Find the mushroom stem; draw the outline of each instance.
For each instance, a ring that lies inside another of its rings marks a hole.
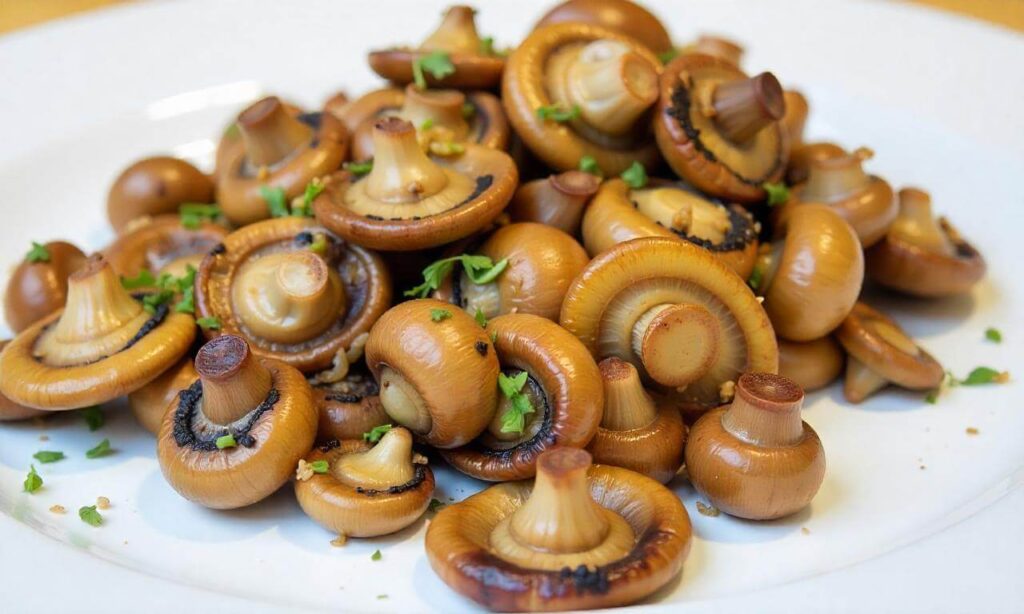
[[[693,45],[691,49],[695,52],[716,57],[731,63],[736,66],[740,65],[744,51],[743,47],[737,43],[726,38],[710,35],[701,35]]]
[[[697,304],[682,303],[657,305],[649,309],[637,319],[632,328],[632,349],[651,378],[665,386],[682,387],[702,377],[713,363],[718,354],[720,339],[720,330],[716,318],[704,307]]]
[[[233,335],[224,335],[207,342],[198,352],[195,361],[195,367],[202,383],[202,412],[210,422],[220,425],[228,425],[244,417],[266,399],[272,387],[271,374],[251,353],[247,343],[240,337]]]
[[[955,256],[956,249],[933,215],[930,195],[925,191],[914,188],[905,188],[899,191],[899,213],[889,232],[907,242],[929,252],[943,254],[947,256]]]
[[[804,438],[804,428],[800,413],[804,396],[803,390],[791,380],[779,375],[763,373],[749,373],[741,376],[736,385],[736,395],[731,405],[723,414],[721,419],[723,428],[738,439],[757,446],[768,447],[792,446],[797,444]]]
[[[555,227],[569,234],[575,234],[579,228],[585,205],[598,190],[601,180],[593,174],[577,170],[571,170],[559,174],[551,175],[546,179],[535,180],[521,184],[512,200],[509,210],[514,221],[531,221]]]
[[[605,394],[605,403],[600,425],[604,430],[623,431],[642,428],[654,422],[657,417],[657,409],[652,399],[644,389],[636,368],[630,363],[615,357],[604,359],[599,365]]]
[[[413,385],[399,372],[385,365],[381,370],[379,399],[386,413],[397,422],[418,434],[426,434],[432,429],[432,418],[428,408],[423,398]]]
[[[423,51],[433,51],[437,50],[456,53],[478,54],[480,50],[480,39],[475,26],[475,10],[467,6],[457,5],[447,9],[440,24],[434,32],[424,40],[420,47]]]
[[[446,128],[452,132],[456,140],[463,140],[469,131],[469,126],[464,117],[462,109],[466,99],[465,95],[457,90],[421,89],[410,83],[405,90],[405,96],[400,116],[410,121],[417,127],[421,127],[428,122],[434,126]]]
[[[143,306],[124,289],[112,267],[102,256],[94,255],[88,259],[83,267],[69,276],[66,302],[64,310],[53,329],[52,335],[56,341],[63,343],[76,343],[102,338],[115,331],[124,328],[127,323],[143,314]]]
[[[785,102],[781,86],[773,73],[765,72],[754,77],[719,83],[712,94],[712,104],[714,112],[714,122],[721,132],[732,142],[742,144],[747,143],[766,126],[781,119],[785,112]]]
[[[367,451],[343,455],[334,462],[331,468],[332,474],[343,483],[353,487],[373,489],[383,489],[408,483],[414,476],[415,472],[412,460],[412,450],[413,438],[409,431],[401,427],[388,430],[374,447]]]
[[[448,178],[443,169],[432,161],[424,152],[417,141],[415,127],[409,122],[393,116],[376,122],[373,130],[374,158],[373,168],[366,179],[366,192],[371,198],[388,203],[413,203],[439,192],[448,184]]]
[[[852,356],[848,354],[846,372],[844,382],[844,395],[847,400],[853,403],[859,403],[889,384],[889,381]]]
[[[809,174],[800,199],[806,202],[820,202],[827,203],[845,199],[851,195],[864,189],[870,184],[871,178],[864,172],[862,163],[874,156],[872,150],[863,147],[845,155],[821,159],[811,159],[809,167]]]
[[[272,166],[289,157],[298,149],[311,141],[313,134],[312,128],[297,119],[285,109],[278,98],[271,96],[260,100],[248,107],[239,114],[237,124],[240,129],[248,159],[255,167]]]
[[[631,50],[630,46],[624,43],[606,40],[598,40],[587,45],[566,72],[567,95],[571,104],[579,106],[583,120],[591,126],[607,134],[622,135],[630,132],[641,115],[648,110],[658,97],[657,69],[647,59]]]

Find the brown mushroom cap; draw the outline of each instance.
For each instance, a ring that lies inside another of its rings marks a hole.
[[[602,180],[593,174],[577,170],[570,170],[544,178],[521,183],[507,209],[508,214],[513,222],[534,222],[554,227],[570,235],[577,235],[584,208],[598,190]]]
[[[596,255],[619,243],[633,239],[652,236],[683,239],[709,250],[732,270],[745,279],[750,276],[757,254],[759,226],[748,212],[738,205],[728,206],[716,200],[706,198],[685,185],[661,180],[652,180],[642,189],[631,189],[622,179],[614,179],[604,183],[584,214],[582,228],[584,244],[591,255]]]
[[[254,357],[242,337],[226,335],[206,343],[197,354],[195,367],[200,377],[174,399],[165,413],[158,435],[158,458],[164,477],[174,490],[190,501],[215,509],[232,509],[252,504],[272,494],[291,478],[298,462],[311,447],[316,433],[317,415],[309,386],[300,371],[278,361]],[[218,447],[218,439],[231,434],[236,446]]]
[[[205,331],[208,337],[229,333],[243,336],[258,356],[279,360],[308,373],[329,368],[338,353],[350,349],[366,332],[391,303],[391,283],[381,257],[368,250],[339,240],[309,218],[288,217],[262,221],[234,231],[204,259],[196,275],[195,300],[197,317],[217,317],[221,328]],[[323,253],[312,251],[322,237]]]
[[[428,465],[413,463],[412,435],[404,428],[394,428],[385,433],[376,446],[363,441],[349,440],[315,449],[304,458],[306,464],[324,460],[328,466],[327,473],[315,473],[308,479],[295,480],[296,497],[304,512],[321,526],[339,535],[349,537],[372,537],[394,533],[412,524],[428,509],[436,481]]]
[[[547,12],[534,26],[534,30],[550,25],[568,22],[576,22],[594,24],[616,31],[636,39],[656,53],[664,53],[673,49],[672,40],[664,25],[656,16],[639,4],[626,0],[568,0],[557,5]]]
[[[390,417],[428,444],[444,449],[459,447],[473,440],[487,427],[496,409],[499,362],[487,333],[471,316],[447,303],[432,299],[420,299],[399,304],[383,314],[371,330],[365,349],[366,364],[380,385],[380,399]]]
[[[331,114],[318,113],[294,116],[277,97],[267,97],[254,103],[239,114],[237,123],[244,147],[231,149],[223,161],[223,170],[218,176],[216,195],[225,217],[234,224],[243,225],[270,217],[270,211],[261,191],[265,186],[283,189],[287,200],[300,196],[313,179],[323,177],[338,169],[347,155],[349,138],[343,124]]]
[[[809,174],[812,161],[841,157],[847,155],[845,149],[835,143],[827,142],[818,142],[803,144],[794,144],[791,150],[786,171],[786,184],[795,185],[805,182]]]
[[[379,386],[368,373],[361,371],[350,371],[342,380],[328,384],[313,384],[313,395],[319,411],[318,441],[327,442],[332,440],[361,439],[363,434],[378,426],[391,422],[379,399]]]
[[[349,105],[353,102],[345,91],[338,91],[326,99],[323,106],[323,111],[333,115],[344,123],[344,117],[348,109]],[[348,128],[350,133],[352,127],[346,124],[346,128]]]
[[[501,483],[440,511],[427,529],[426,550],[431,567],[449,587],[485,607],[500,611],[545,611],[587,609],[630,604],[656,591],[678,574],[689,551],[692,533],[689,517],[677,496],[654,480],[628,470],[607,466],[590,466],[590,455],[582,450],[561,447],[547,451],[538,459],[536,482]]]
[[[742,60],[745,50],[740,43],[722,36],[707,34],[701,34],[694,42],[681,48],[680,52],[686,54],[701,54],[711,56],[730,63],[737,67],[741,66]]]
[[[779,374],[793,381],[807,392],[824,388],[837,379],[842,372],[845,360],[845,354],[837,341],[829,335],[821,338],[806,342],[794,342],[779,338]]]
[[[785,90],[783,94],[785,102],[785,114],[781,120],[788,134],[791,151],[802,145],[804,129],[809,112],[809,105],[807,99],[799,90]]]
[[[155,218],[118,237],[113,243],[103,250],[104,255],[118,274],[128,278],[136,277],[144,270],[156,273],[166,272],[180,277],[190,265],[198,269],[202,260],[211,249],[222,242],[228,231],[223,226],[212,223],[202,223],[199,228],[189,229],[182,225],[181,218],[176,215],[164,215]]]
[[[414,82],[413,62],[429,53],[439,51],[446,53],[455,69],[453,73],[437,80],[429,71],[424,71],[425,82],[432,87],[447,87],[465,89],[490,89],[499,83],[506,60],[498,55],[484,53],[483,45],[475,26],[475,10],[467,6],[452,6],[445,11],[442,21],[436,30],[416,48],[402,47],[371,51],[368,56],[370,67],[381,77],[401,85]]]
[[[864,303],[858,302],[836,332],[837,338],[849,355],[844,388],[844,395],[849,402],[858,403],[890,383],[913,390],[923,390],[937,388],[944,378],[944,370],[941,364],[909,337],[895,321]]]
[[[804,395],[797,383],[779,375],[748,373],[738,379],[735,398],[731,405],[708,412],[692,427],[686,449],[686,465],[692,485],[715,507],[731,515],[754,520],[776,519],[794,513],[807,506],[816,494],[824,478],[825,462],[824,451],[816,432],[799,417]]]
[[[703,192],[728,200],[751,203],[765,199],[763,184],[780,180],[785,170],[789,147],[787,131],[781,120],[786,109],[782,89],[773,75],[765,73],[750,78],[730,62],[701,54],[679,55],[665,67],[660,80],[661,95],[654,122],[658,146],[670,166],[678,175]]]
[[[27,407],[14,402],[2,394],[0,394],[0,422],[21,420],[31,418],[45,416],[47,412]],[[2,340],[0,343],[0,353],[9,344],[10,340]]]
[[[26,259],[21,261],[11,274],[7,284],[4,300],[5,318],[13,332],[18,333],[40,319],[63,307],[67,296],[68,277],[85,264],[86,256],[75,245],[62,241],[53,241],[43,245],[50,257],[47,261],[30,262]]]
[[[596,433],[601,416],[603,398],[597,366],[587,349],[572,335],[550,320],[527,314],[511,314],[496,318],[487,323],[487,331],[494,335],[494,346],[503,370],[511,376],[525,371],[528,375],[528,393],[535,412],[526,416],[522,433],[502,431],[502,419],[511,402],[502,395],[489,429],[467,446],[441,452],[445,459],[458,470],[479,479],[505,482],[534,476],[536,459],[543,452],[556,446],[584,447]]]
[[[911,295],[923,297],[941,297],[967,293],[984,275],[987,267],[983,257],[951,224],[946,218],[933,218],[929,193],[915,188],[905,188],[899,191],[899,214],[884,238],[865,253],[868,276],[883,285]]]
[[[175,363],[188,349],[195,335],[194,321],[190,315],[175,312],[163,304],[152,313],[145,311],[141,300],[127,294],[110,265],[98,254],[87,260],[84,266],[69,277],[67,300],[64,308],[37,322],[18,335],[0,355],[0,373],[5,374],[0,384],[0,391],[17,403],[45,410],[65,410],[100,404],[133,391],[151,381]]]
[[[374,249],[407,251],[442,245],[470,235],[493,221],[512,197],[518,178],[517,166],[505,152],[467,143],[449,156],[426,156],[417,140],[412,123],[393,117],[379,120],[374,129],[375,151],[373,169],[364,177],[344,173],[335,181],[328,182],[326,190],[315,200],[314,207],[317,219],[345,239]]]
[[[560,171],[576,169],[583,156],[592,156],[603,171],[609,175],[619,174],[637,160],[647,168],[655,168],[660,158],[648,126],[650,110],[657,97],[657,76],[662,66],[653,53],[634,39],[619,32],[593,24],[564,23],[544,27],[531,33],[510,56],[502,84],[502,101],[511,124],[530,150],[551,167]],[[540,118],[538,109],[554,105],[567,109],[580,108],[579,117],[566,123]]]
[[[707,251],[687,242],[654,237],[625,242],[597,256],[572,283],[564,302],[559,323],[580,338],[598,360],[614,355],[635,365],[645,378],[661,385],[660,391],[674,391],[673,402],[696,409],[706,409],[719,403],[721,386],[751,368],[767,372],[777,370],[777,344],[767,315],[745,282]]]
[[[194,358],[187,353],[179,362],[152,381],[128,395],[128,405],[137,422],[148,431],[154,435],[158,434],[165,414],[177,397],[179,392],[188,388],[198,377],[194,364]]]
[[[141,217],[177,213],[179,206],[184,203],[212,203],[214,188],[211,179],[188,162],[172,157],[160,156],[142,159],[134,163],[121,173],[110,188],[107,201],[108,218],[115,231],[120,232],[132,221]]]

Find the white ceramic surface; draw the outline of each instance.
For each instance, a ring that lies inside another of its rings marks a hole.
[[[268,90],[313,107],[339,86],[354,94],[377,84],[362,58],[370,46],[419,38],[432,26],[442,3],[383,0],[347,3],[310,2],[171,2],[124,7],[0,38],[0,263],[15,262],[33,239],[66,238],[95,249],[110,238],[103,206],[107,187],[120,168],[140,155],[166,151],[208,165],[219,129],[241,105]],[[829,470],[812,508],[784,521],[754,523],[697,514],[691,487],[673,483],[691,513],[697,535],[682,577],[645,606],[667,611],[685,601],[695,610],[1020,610],[1024,599],[1019,579],[1024,518],[1024,393],[1014,384],[952,391],[932,407],[920,395],[889,391],[858,407],[846,405],[835,388],[809,397],[805,414],[826,446]],[[288,487],[256,507],[229,513],[201,509],[180,499],[161,479],[151,439],[122,407],[111,406],[104,429],[91,434],[77,415],[59,416],[42,429],[31,423],[0,426],[0,589],[5,610],[254,611],[300,608],[376,611],[465,611],[474,607],[447,589],[430,571],[422,550],[423,521],[392,537],[331,548],[329,535],[303,516]],[[933,304],[888,297],[876,299],[958,375],[980,364],[1012,370],[1022,365],[1024,293],[1015,252],[1023,223],[1024,123],[1018,107],[1024,96],[1024,40],[1017,35],[936,13],[890,3],[651,2],[680,42],[706,31],[725,33],[747,43],[749,70],[769,69],[806,92],[811,102],[810,135],[876,149],[870,169],[898,185],[923,185],[989,257],[990,276],[970,297]],[[502,43],[520,38],[545,2],[481,2],[480,28]],[[21,483],[35,450],[63,450],[70,459],[38,468],[47,485],[33,496],[21,493]],[[464,498],[481,485],[442,468],[437,498]],[[80,523],[75,511],[101,494],[114,502],[101,529]],[[84,451],[107,436],[118,453],[86,461]],[[1006,338],[1000,346],[983,340],[987,326],[998,326]],[[46,511],[55,503],[69,508],[64,517]]]

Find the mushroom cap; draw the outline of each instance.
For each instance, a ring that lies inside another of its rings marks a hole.
[[[806,342],[794,342],[779,338],[779,374],[792,380],[808,392],[826,387],[841,375],[845,360],[845,355],[839,343],[830,335]]]
[[[673,49],[673,44],[670,36],[662,22],[653,14],[642,6],[628,0],[567,0],[550,9],[534,26],[534,30],[550,25],[567,22],[575,22],[596,24],[632,37],[638,40],[656,53],[664,53]]]
[[[221,329],[205,331],[208,338],[230,333],[243,336],[257,355],[282,361],[308,373],[328,368],[339,351],[350,348],[357,337],[367,332],[380,315],[391,305],[391,288],[389,273],[378,255],[359,246],[339,241],[310,218],[288,217],[262,221],[241,228],[229,234],[203,261],[196,275],[195,300],[197,317],[218,317]],[[245,326],[235,309],[232,289],[244,265],[271,254],[307,250],[314,235],[324,233],[328,243],[328,268],[338,274],[345,293],[344,310],[329,328],[309,339],[291,343],[275,342],[262,338]]]
[[[173,401],[176,401],[179,391],[187,389],[198,377],[191,354],[186,354],[180,361],[155,379],[127,396],[128,405],[137,422],[153,435],[157,435],[165,414]]]
[[[638,190],[632,190],[623,180],[616,178],[603,183],[600,189],[584,213],[582,228],[584,244],[591,255],[596,255],[619,243],[638,238],[653,236],[679,238],[698,245],[710,251],[731,269],[744,279],[749,277],[755,263],[758,245],[757,228],[754,219],[748,212],[738,205],[726,205],[714,199],[703,197],[682,184],[653,179],[644,189],[674,189],[702,202],[727,211],[731,226],[722,242],[717,243],[668,228],[642,212],[636,205],[633,196]]]
[[[817,142],[813,143],[799,143],[793,144],[789,157],[786,172],[786,183],[793,186],[806,182],[810,167],[813,161],[834,158],[846,155],[846,151],[840,146],[831,142]]]
[[[47,412],[27,407],[14,402],[2,394],[0,394],[0,422],[21,420],[31,418],[45,416]],[[7,346],[10,340],[2,340],[0,343],[0,353]]]
[[[19,333],[38,320],[63,307],[67,296],[67,281],[69,276],[84,265],[87,257],[75,245],[62,241],[53,241],[43,245],[51,256],[47,262],[32,262],[22,260],[11,274],[6,287],[4,304],[6,321],[14,333]]]
[[[334,440],[361,439],[363,434],[378,426],[391,422],[378,397],[379,387],[367,372],[350,371],[342,381],[324,385],[317,384],[313,386],[313,396],[319,411],[319,424],[317,432],[317,441],[324,442]]]
[[[570,235],[577,236],[584,209],[601,185],[601,179],[590,173],[577,170],[570,170],[544,178],[521,183],[506,211],[513,222],[536,222],[557,228]]]
[[[887,380],[907,389],[924,390],[938,387],[942,381],[945,373],[941,364],[909,338],[896,322],[883,313],[859,301],[836,332],[836,337],[850,356]],[[916,352],[910,352],[908,346],[913,346]]]
[[[785,114],[781,120],[788,134],[791,152],[802,145],[804,129],[809,111],[808,99],[798,90],[785,90],[783,94],[785,101]]]
[[[635,39],[618,31],[594,24],[571,22],[546,26],[532,32],[509,57],[502,83],[502,102],[515,132],[533,153],[550,167],[559,171],[575,170],[583,156],[592,156],[607,175],[616,175],[626,170],[636,160],[648,169],[658,166],[660,156],[643,115],[636,123],[632,134],[617,137],[599,130],[596,126],[583,133],[578,122],[560,123],[538,117],[538,109],[562,101],[554,100],[544,80],[551,68],[549,59],[559,53],[581,49],[589,43],[601,40],[625,45],[655,72],[661,71],[661,63],[653,52]]]
[[[425,545],[431,567],[449,587],[485,607],[500,611],[546,611],[587,609],[625,605],[642,599],[667,584],[681,569],[690,547],[692,530],[688,514],[677,496],[656,481],[626,469],[597,465],[586,471],[591,498],[599,505],[625,519],[635,535],[634,546],[627,556],[592,570],[587,568],[552,570],[529,569],[501,558],[489,546],[493,528],[525,504],[534,484],[526,481],[498,484],[440,511],[428,527]]]
[[[410,431],[424,442],[442,449],[459,447],[471,441],[487,427],[496,409],[499,362],[487,333],[471,316],[447,303],[432,299],[418,299],[399,304],[384,313],[372,328],[364,350],[366,364],[383,389],[382,372],[385,368],[403,378],[415,391],[422,401],[424,410],[429,413],[429,426],[421,429],[410,427]],[[435,310],[447,311],[450,315],[439,321],[434,321],[430,312]]]
[[[682,465],[688,429],[678,408],[670,403],[664,402],[658,407],[657,419],[645,427],[620,431],[600,428],[587,448],[597,463],[629,469],[664,484],[672,480]]]
[[[158,458],[164,477],[174,490],[188,500],[212,509],[233,509],[250,505],[269,496],[286,483],[293,474],[298,462],[313,445],[317,426],[317,414],[309,385],[299,371],[281,362],[263,358],[258,361],[270,372],[272,394],[238,423],[252,439],[252,444],[219,449],[211,445],[226,430],[210,423],[203,425],[200,433],[189,432],[188,425],[196,425],[196,415],[203,412],[198,406],[202,399],[201,380],[196,380],[189,388],[182,390],[166,411],[158,435]],[[192,436],[179,442],[177,438],[183,433]]]
[[[491,481],[505,481],[529,478],[535,474],[537,457],[546,450],[557,446],[584,447],[597,431],[603,405],[603,393],[597,366],[587,349],[570,333],[550,320],[527,314],[508,314],[488,321],[487,330],[495,336],[494,347],[503,368],[519,369],[528,373],[539,385],[545,399],[545,407],[536,409],[544,414],[537,417],[538,427],[526,429],[525,439],[506,445],[485,434],[466,446],[441,452],[445,459],[457,469],[476,478]]]
[[[187,202],[208,203],[213,201],[214,186],[210,178],[188,162],[172,157],[158,156],[139,160],[128,167],[117,177],[110,189],[107,201],[107,213],[111,224],[118,233],[131,221],[140,217],[164,214],[176,214],[180,205]]]
[[[780,181],[784,173],[789,150],[788,132],[782,122],[776,121],[763,128],[745,144],[734,144],[722,135],[714,120],[698,107],[703,106],[701,86],[747,80],[747,75],[728,61],[701,54],[683,54],[665,66],[660,79],[661,94],[654,120],[654,131],[660,151],[674,172],[701,191],[720,198],[746,203],[761,201],[765,198],[764,183]]]
[[[679,48],[679,54],[702,54],[712,56],[728,62],[738,67],[741,65],[745,50],[742,44],[735,40],[720,35],[701,33],[696,40]]]
[[[121,235],[102,252],[116,272],[123,277],[133,278],[144,270],[155,272],[171,269],[184,269],[186,264],[198,267],[204,256],[227,236],[228,230],[219,224],[204,222],[196,229],[189,229],[182,225],[181,218],[176,215],[161,215]]]

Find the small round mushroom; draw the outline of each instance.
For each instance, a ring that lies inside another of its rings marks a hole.
[[[412,83],[415,77],[414,63],[433,53],[445,53],[455,71],[441,77],[426,69],[422,73],[426,84],[432,87],[448,87],[464,89],[490,89],[498,84],[505,65],[505,59],[482,41],[477,31],[475,23],[476,10],[467,6],[452,6],[445,10],[441,24],[417,47],[397,47],[369,52],[368,61],[373,71],[383,78],[401,85]]]
[[[119,236],[113,243],[103,250],[104,255],[118,274],[127,278],[134,278],[144,271],[149,271],[155,274],[165,273],[178,277],[184,276],[190,266],[197,269],[208,252],[223,241],[228,233],[227,229],[218,224],[206,222],[200,224],[198,228],[186,228],[178,215],[161,215]]]
[[[154,435],[158,434],[165,414],[171,406],[172,401],[176,401],[179,391],[187,389],[198,377],[194,364],[194,357],[187,353],[180,361],[155,379],[127,396],[129,408],[138,423],[145,429]]]
[[[134,391],[154,379],[178,361],[189,348],[196,333],[192,316],[170,310],[165,303],[151,312],[145,309],[141,298],[134,297],[125,290],[109,263],[99,255],[94,255],[79,269],[69,277],[65,308],[42,319],[20,333],[0,355],[0,392],[19,404],[46,410],[65,410],[100,404]]]
[[[14,333],[19,333],[37,321],[64,306],[67,297],[68,277],[84,265],[86,257],[78,247],[63,241],[52,241],[43,245],[41,250],[34,248],[14,269],[8,281],[4,297],[5,319]]]
[[[630,363],[611,356],[600,363],[600,373],[605,393],[605,402],[600,427],[587,448],[596,463],[621,467],[635,471],[662,483],[667,483],[675,476],[682,464],[687,431],[678,408],[669,403],[657,403],[644,388],[636,368]]]
[[[859,403],[879,390],[890,384],[913,390],[925,390],[938,388],[943,380],[945,372],[941,364],[922,348],[891,318],[859,301],[837,331],[836,336],[848,355],[844,387],[844,398],[853,403]]]
[[[382,315],[370,332],[365,349],[365,361],[380,386],[380,400],[389,416],[397,423],[406,427],[421,440],[437,448],[448,449],[465,445],[482,433],[490,423],[497,406],[497,382],[499,363],[488,334],[471,316],[447,303],[432,299],[420,299],[399,304]]]
[[[372,537],[394,533],[410,525],[423,515],[430,503],[435,484],[433,473],[423,458],[412,451],[413,437],[406,428],[392,428],[385,433],[375,445],[359,440],[349,440],[315,449],[306,456],[299,469],[295,483],[295,495],[304,512],[320,525],[341,537]],[[314,463],[327,464],[324,472],[311,470]],[[303,465],[310,468],[310,474],[303,475]]]
[[[847,152],[839,145],[829,142],[810,143],[794,145],[791,150],[786,171],[786,184],[795,185],[803,183],[807,180],[812,162],[821,160],[846,156]]]
[[[428,527],[425,547],[431,567],[449,587],[489,609],[499,611],[553,611],[612,607],[633,603],[657,591],[678,574],[689,551],[692,533],[689,517],[677,496],[654,480],[621,468],[591,464],[590,454],[583,450],[559,446],[538,457],[536,481],[499,484],[441,510]]]
[[[269,496],[289,480],[299,461],[313,445],[317,424],[317,413],[309,386],[300,372],[282,362],[254,357],[244,339],[233,335],[224,335],[206,343],[197,353],[195,365],[199,378],[179,393],[166,410],[158,435],[158,458],[163,475],[172,488],[185,498],[203,506],[216,509],[233,509],[250,505]]]
[[[804,393],[796,383],[782,376],[762,373],[745,373],[737,381],[735,398],[731,405],[708,412],[692,427],[685,455],[688,474],[695,488],[716,508],[734,516],[755,520],[769,520],[786,516],[805,508],[817,493],[824,477],[826,464],[823,447],[816,433],[800,416]]]
[[[466,446],[441,452],[445,459],[457,469],[476,478],[491,481],[505,481],[529,478],[535,474],[535,463],[539,455],[555,446],[584,447],[594,436],[601,418],[603,399],[598,368],[587,349],[575,337],[553,322],[533,315],[512,314],[502,316],[488,322],[487,329],[494,337],[494,346],[505,377],[505,386],[514,386],[519,377],[522,385],[518,393],[510,396],[504,390],[493,418],[481,436]],[[523,398],[528,402],[529,413],[524,413]]]
[[[395,117],[377,120],[373,133],[375,153],[372,170],[366,175],[344,174],[336,181],[328,181],[326,189],[314,202],[316,217],[324,225],[345,239],[373,249],[401,251],[418,250],[445,244],[465,237],[493,222],[512,197],[518,180],[516,165],[506,153],[477,145],[467,144],[429,157],[420,146],[412,123]]]
[[[845,360],[845,354],[837,341],[829,335],[821,338],[805,342],[797,342],[779,339],[779,374],[793,381],[807,392],[824,388],[837,379],[842,372]]]
[[[534,30],[550,25],[571,22],[594,24],[622,33],[639,41],[656,53],[666,53],[673,49],[672,40],[664,25],[656,16],[639,4],[626,0],[568,0],[557,5],[547,12],[534,26]]]
[[[682,54],[666,66],[660,78],[661,95],[654,122],[657,143],[667,162],[678,175],[703,192],[726,200],[752,204],[765,199],[763,183],[780,181],[785,170],[789,147],[787,130],[781,121],[785,111],[785,102],[782,89],[774,75],[766,72],[750,78],[731,62],[702,54]]]
[[[223,161],[223,171],[218,174],[216,195],[225,217],[234,224],[243,225],[270,217],[270,211],[262,192],[267,187],[283,189],[287,200],[300,196],[311,181],[326,176],[340,167],[348,152],[348,134],[341,122],[331,114],[317,113],[294,116],[279,99],[273,96],[258,100],[238,114],[237,124],[244,147],[231,148]]]
[[[632,189],[621,179],[614,179],[604,183],[584,214],[582,228],[584,244],[591,255],[596,255],[618,243],[637,238],[653,236],[678,238],[707,249],[745,280],[750,276],[757,254],[759,225],[748,212],[738,205],[727,205],[717,200],[706,198],[687,186],[663,180],[651,180],[644,188]]]
[[[899,193],[899,213],[885,237],[865,253],[867,273],[875,281],[889,288],[920,297],[943,297],[967,293],[984,275],[987,267],[983,256],[943,217],[933,218],[930,194],[917,188],[904,188]]]
[[[863,252],[854,229],[832,209],[823,205],[802,205],[792,209],[790,214],[783,217],[770,246],[763,246],[754,274],[758,293],[764,297],[764,306],[779,337],[792,341],[810,341],[828,335],[840,324],[853,307],[861,290],[864,272]]]
[[[323,442],[359,439],[375,427],[391,422],[379,398],[379,387],[370,374],[363,369],[349,371],[342,379],[331,383],[313,383],[313,395],[319,411],[319,423],[316,440]]]
[[[591,198],[597,193],[602,180],[593,174],[577,170],[571,170],[520,184],[507,210],[512,222],[534,222],[554,227],[570,235],[577,235],[584,210]]]
[[[110,189],[107,201],[107,212],[109,220],[115,231],[120,232],[138,218],[177,213],[180,205],[184,203],[208,203],[213,201],[214,185],[210,178],[186,161],[172,157],[161,156],[141,159],[120,173]]]
[[[579,337],[597,359],[614,356],[633,364],[651,385],[658,384],[658,392],[672,392],[672,403],[698,412],[719,405],[723,387],[742,373],[750,370],[777,371],[777,345],[768,317],[747,284],[709,252],[692,244],[674,239],[654,237],[624,242],[595,257],[570,286],[561,311],[560,324]]]
[[[48,412],[27,407],[14,402],[2,394],[0,394],[0,422],[22,420],[32,418],[45,416]],[[0,353],[7,346],[10,340],[2,340],[0,343]],[[0,374],[0,379],[2,379],[2,374]]]
[[[623,172],[636,160],[647,168],[655,168],[660,157],[649,129],[650,112],[658,96],[657,82],[660,63],[652,52],[634,39],[619,32],[596,25],[581,23],[564,23],[544,27],[530,34],[510,56],[502,83],[502,101],[513,128],[529,149],[549,166],[559,171],[576,169],[585,156],[591,156],[603,172],[611,176]],[[566,121],[547,116],[547,109],[563,113]]]

